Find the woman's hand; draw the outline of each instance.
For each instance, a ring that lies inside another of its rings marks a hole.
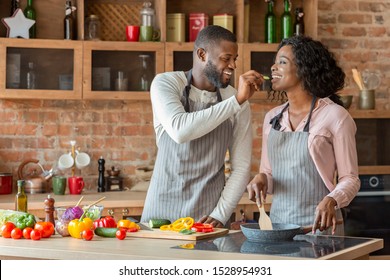
[[[261,206],[261,201],[260,196],[262,195],[264,201],[265,201],[268,187],[268,183],[266,174],[262,173],[259,173],[251,180],[247,186],[247,190],[249,195],[248,198],[253,201],[257,203],[256,204]]]
[[[259,91],[261,85],[264,81],[263,76],[259,73],[253,70],[250,70],[245,73],[241,75],[240,74],[239,80],[238,91],[236,97],[239,104],[241,104],[248,100],[254,93],[255,91]]]
[[[327,196],[323,198],[323,199],[317,206],[316,208],[314,221],[312,229],[313,234],[318,228],[321,232],[327,229],[332,226],[332,234],[334,234],[336,229],[337,220],[335,207],[337,206],[337,202],[332,198]]]

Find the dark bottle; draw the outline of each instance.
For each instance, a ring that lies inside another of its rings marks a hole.
[[[105,179],[104,175],[105,169],[105,161],[102,155],[98,161],[98,169],[99,173],[98,180],[98,192],[105,192]]]
[[[12,0],[11,3],[11,16],[13,15],[18,8],[20,8],[20,5],[19,0]]]
[[[15,211],[27,212],[27,196],[25,192],[25,181],[23,180],[18,180],[17,183],[18,191],[15,198]]]
[[[273,11],[274,4],[274,0],[268,0],[268,11],[265,18],[265,43],[276,43],[276,17]]]
[[[36,12],[32,4],[32,0],[27,0],[27,5],[24,11],[25,17],[32,20],[36,20]],[[29,29],[29,38],[36,38],[36,21],[33,26]]]
[[[73,11],[75,8],[74,6],[73,8],[71,1],[67,0],[69,1],[66,1],[65,9],[64,28],[64,39],[71,40],[75,40],[76,38],[76,22]]]
[[[294,34],[295,36],[304,35],[304,21],[303,19],[304,15],[303,8],[299,7],[295,9],[295,17],[294,30]]]
[[[281,18],[281,39],[288,38],[292,36],[293,34],[293,29],[292,16],[290,11],[291,9],[291,0],[284,0],[284,11]]]

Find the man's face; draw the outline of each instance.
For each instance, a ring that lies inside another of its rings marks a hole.
[[[230,83],[236,64],[235,62],[238,56],[238,48],[237,44],[232,42],[226,41],[222,41],[219,45],[207,51],[207,61],[204,69],[204,73],[207,78],[211,84],[218,88],[226,88]]]

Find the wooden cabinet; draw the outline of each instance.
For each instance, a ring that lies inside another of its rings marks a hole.
[[[155,28],[161,31],[160,42],[150,42],[134,43],[126,42],[125,29],[127,25],[140,25],[140,11],[145,0],[73,0],[72,4],[76,6],[78,41],[63,40],[63,21],[65,9],[63,0],[34,1],[34,7],[37,12],[37,39],[30,40],[1,38],[0,43],[0,94],[0,98],[79,99],[115,99],[150,100],[149,95],[138,88],[137,74],[140,66],[139,54],[149,55],[151,59],[149,72],[153,75],[160,72],[178,70],[187,70],[191,68],[193,43],[188,42],[180,43],[166,42],[166,21],[168,13],[184,13],[186,17],[186,36],[188,41],[189,13],[205,12],[209,18],[209,24],[213,24],[213,15],[226,13],[233,16],[234,29],[239,45],[239,56],[233,84],[237,87],[239,75],[250,69],[255,69],[263,73],[268,73],[278,44],[264,44],[264,21],[267,5],[264,1],[252,0],[220,0],[210,1],[206,0],[192,1],[170,0],[158,0],[150,1],[155,11]],[[308,1],[292,0],[292,15],[296,6],[302,6],[305,13],[306,34],[317,37],[317,0]],[[20,71],[21,82],[18,89],[6,87],[7,68],[7,53],[18,53],[22,55]],[[93,13],[99,16],[102,28],[102,41],[83,41],[85,17]],[[23,82],[30,56],[37,60],[37,71],[42,80],[41,86],[33,90],[27,90]],[[109,87],[94,87],[93,68],[106,68],[101,71],[110,71]],[[115,90],[115,80],[120,70],[128,77],[128,90]],[[10,1],[0,1],[0,17],[9,17]],[[275,14],[279,17],[283,10],[283,1],[276,1]],[[264,91],[255,96],[254,101],[262,101],[265,97]],[[0,25],[0,37],[6,37],[5,27]],[[22,10],[26,5],[26,0],[20,0]],[[68,81],[66,90],[62,90],[64,81]],[[72,86],[69,90],[69,79],[73,77]],[[63,81],[60,88],[59,80]]]
[[[82,41],[64,41],[36,39],[32,40],[0,38],[0,98],[25,99],[35,98],[44,99],[80,99],[82,95],[82,63]],[[29,63],[33,63],[33,68],[36,78],[35,88],[29,88],[27,84],[27,75]]]
[[[83,46],[84,46],[83,73],[83,99],[117,99],[140,100],[150,100],[148,89],[143,89],[140,83],[142,74],[146,75],[149,86],[152,79],[156,74],[164,71],[164,44],[159,42],[141,43],[115,42],[114,46],[111,42],[84,41]],[[119,75],[123,75],[124,88],[119,87]],[[142,72],[142,66],[146,66],[146,73]]]
[[[375,175],[390,174],[390,143],[388,139],[390,139],[390,111],[366,110],[352,110],[350,112],[356,123],[357,127],[357,133],[356,138],[358,154],[359,170],[359,175]]]

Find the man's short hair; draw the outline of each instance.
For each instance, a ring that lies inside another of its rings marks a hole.
[[[194,50],[199,49],[197,48],[202,48],[206,49],[208,46],[212,46],[217,44],[221,41],[228,41],[232,42],[237,43],[237,40],[235,35],[230,31],[220,26],[214,25],[211,25],[204,27],[199,33],[195,42],[194,46]]]

